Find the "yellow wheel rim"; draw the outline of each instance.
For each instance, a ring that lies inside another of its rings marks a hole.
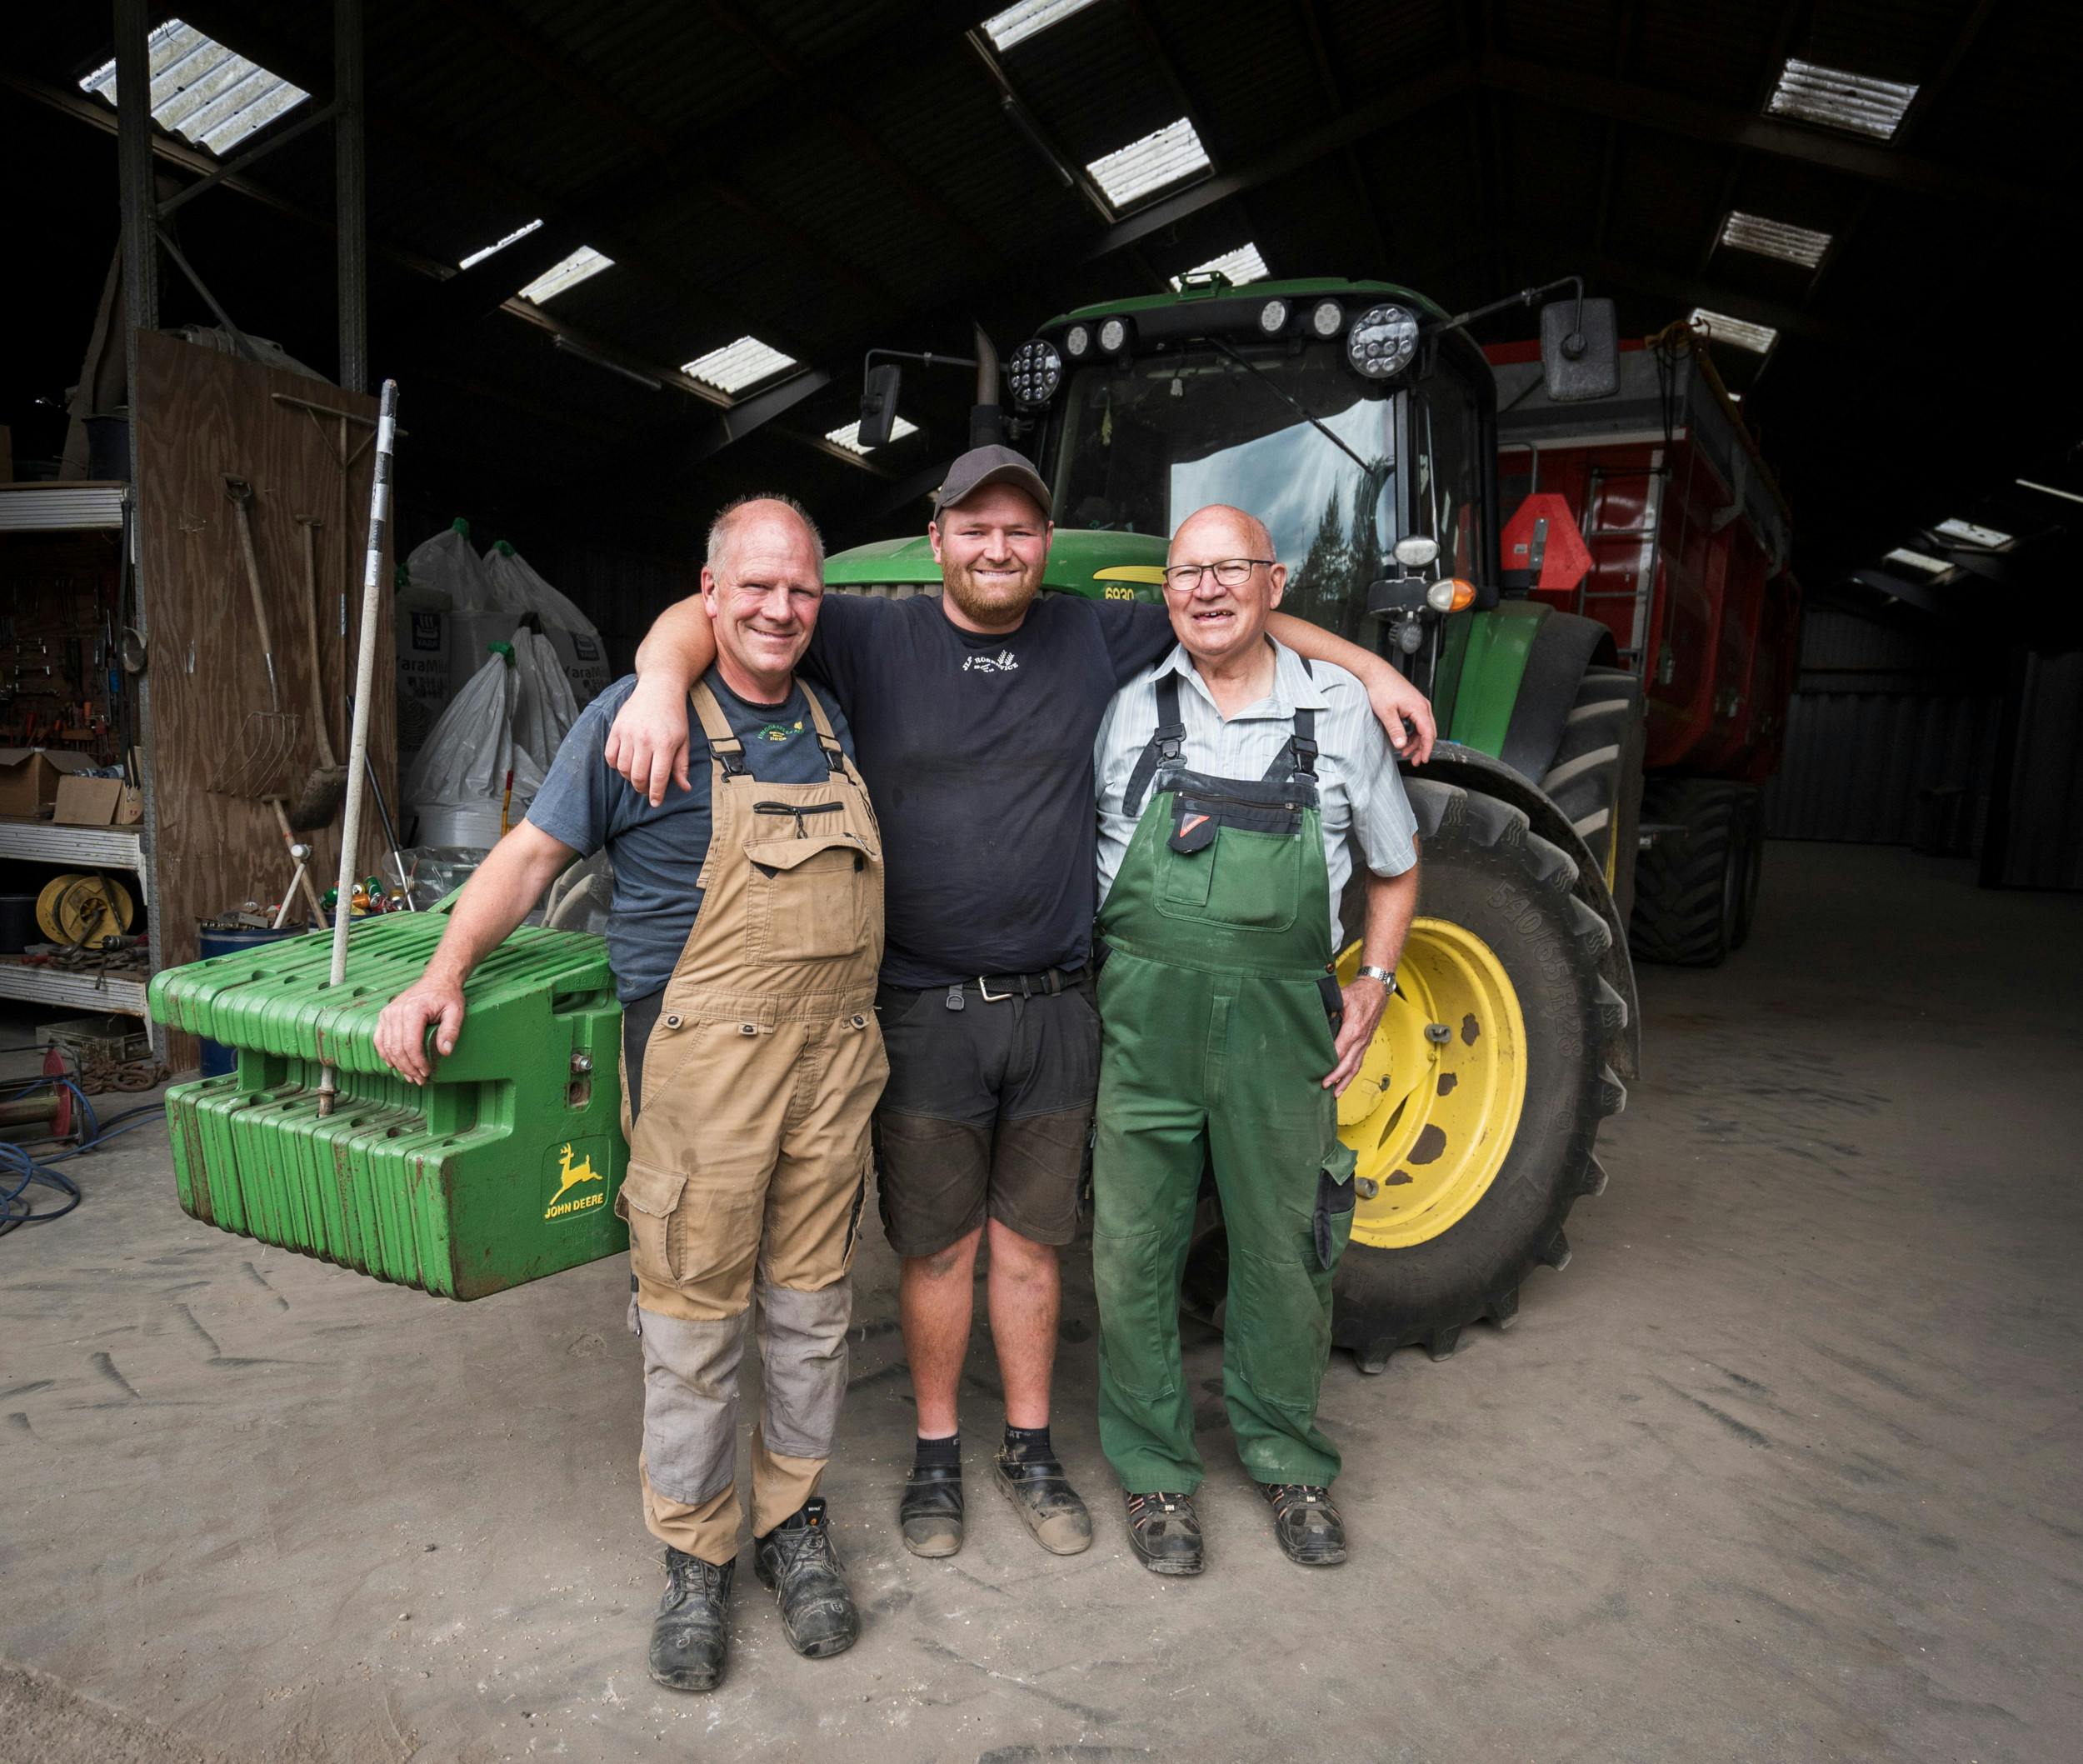
[[[1358,1073],[1339,1101],[1340,1137],[1357,1152],[1358,1193],[1353,1240],[1379,1248],[1409,1248],[1440,1236],[1457,1224],[1488,1191],[1516,1136],[1525,1098],[1526,1042],[1523,1015],[1506,968],[1490,947],[1464,927],[1443,919],[1418,917],[1411,927],[1397,970],[1398,985]],[[1356,942],[1337,963],[1341,983],[1351,982],[1361,952]]]

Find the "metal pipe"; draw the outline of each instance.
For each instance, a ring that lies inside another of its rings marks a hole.
[[[257,362],[260,358],[256,348],[232,318],[164,229],[157,229],[158,242],[206,302],[220,325],[232,337],[246,359]]]
[[[373,638],[381,613],[382,557],[389,513],[397,387],[396,381],[386,379],[381,389],[357,657],[357,678],[348,763],[348,787],[344,810],[328,989],[337,992],[344,982],[352,892],[358,855],[364,793],[362,784],[367,766],[370,710],[376,657]],[[332,1114],[337,1088],[336,1069],[329,1061],[322,1068],[318,1112],[322,1117]]]
[[[337,278],[339,339],[339,385],[358,394],[365,391],[367,379],[367,312],[364,81],[362,0],[334,0]]]
[[[280,133],[270,132],[262,144],[220,166],[217,169],[178,192],[157,205],[157,217],[162,221],[199,196],[229,180],[236,179],[241,172],[311,129],[333,120],[336,107],[331,103],[318,108]]]
[[[976,402],[971,413],[969,443],[971,447],[1002,443],[1005,437],[999,403],[1000,361],[992,341],[980,323],[972,322],[973,347],[977,366]]]

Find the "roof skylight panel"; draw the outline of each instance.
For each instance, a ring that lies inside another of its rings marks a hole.
[[[519,296],[541,306],[612,265],[612,261],[590,247],[582,247],[519,290]]]
[[[1754,323],[1697,306],[1691,311],[1690,322],[1706,324],[1711,337],[1762,355],[1771,351],[1780,332],[1774,327]]]
[[[1271,272],[1255,243],[1248,242],[1238,248],[1194,267],[1180,276],[1171,278],[1174,289],[1180,288],[1186,277],[1219,272],[1234,287],[1266,278]]]
[[[861,442],[859,437],[860,422],[858,419],[827,432],[827,439],[854,453],[864,456],[872,450]],[[894,442],[917,432],[917,425],[899,416],[895,418],[891,439]]]
[[[1948,573],[1953,567],[1946,562],[1906,547],[1896,547],[1886,552],[1882,561],[1909,567],[1928,576],[1936,577]]]
[[[1732,210],[1726,220],[1719,240],[1723,245],[1791,262],[1811,270],[1816,267],[1831,244],[1831,234]]]
[[[1184,117],[1091,162],[1087,167],[1110,204],[1117,209],[1211,167],[1211,161],[1189,119]]]
[[[1768,102],[1768,112],[1885,140],[1892,139],[1917,92],[1917,85],[1895,82],[1789,58]]]
[[[1019,42],[1042,32],[1093,3],[1096,0],[1022,0],[987,18],[982,27],[996,49],[1002,52]]]
[[[797,364],[794,358],[748,335],[683,364],[683,372],[731,395]]]
[[[1933,530],[1938,534],[1963,544],[1993,550],[2006,549],[2012,543],[2013,535],[1956,517],[1950,517],[1939,522]]]
[[[307,99],[311,94],[174,17],[153,30],[147,39],[152,119],[160,127],[219,156]],[[112,58],[79,82],[80,88],[114,105],[117,97],[116,63]]]
[[[544,221],[538,217],[509,232],[494,243],[478,249],[461,260],[459,268],[467,270],[542,227]]]

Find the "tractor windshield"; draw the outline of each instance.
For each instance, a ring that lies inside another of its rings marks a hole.
[[[1271,529],[1276,555],[1291,571],[1284,609],[1371,644],[1366,616],[1366,591],[1398,536],[1397,436],[1402,396],[1357,380],[1332,349],[1246,348],[1235,354],[1206,347],[1130,362],[1086,365],[1073,373],[1063,407],[1052,472],[1056,519],[1066,527],[1168,535],[1185,515],[1209,502],[1227,502],[1257,514]]]

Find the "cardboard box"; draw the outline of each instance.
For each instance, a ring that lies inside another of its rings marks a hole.
[[[54,822],[74,825],[100,826],[134,824],[142,819],[142,797],[137,788],[113,777],[66,777],[58,781],[52,818]]]
[[[87,756],[70,750],[13,747],[0,749],[0,815],[36,819],[55,802],[59,783],[66,775],[91,769],[93,762]]]

